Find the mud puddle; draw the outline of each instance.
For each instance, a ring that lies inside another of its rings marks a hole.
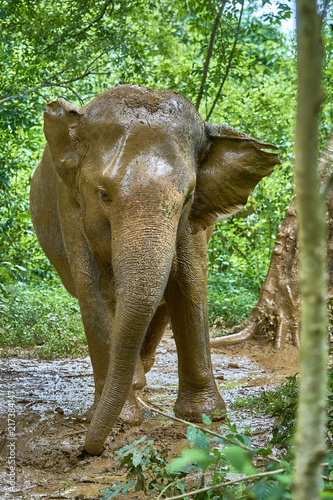
[[[92,457],[82,454],[87,424],[83,415],[92,404],[94,387],[90,359],[44,361],[16,357],[0,359],[0,378],[3,389],[0,404],[0,498],[7,500],[18,498],[33,500],[59,498],[96,499],[103,496],[98,492],[112,481],[122,481],[125,477],[125,471],[114,458],[114,451],[146,435],[162,452],[167,459],[174,458],[186,445],[186,426],[143,408],[144,421],[141,426],[131,427],[119,421],[106,442],[106,449],[100,457]],[[290,346],[278,351],[265,342],[257,340],[219,350],[213,349],[212,359],[216,381],[227,405],[229,420],[237,425],[238,430],[251,429],[253,445],[263,445],[269,432],[272,422],[268,419],[254,415],[248,410],[232,408],[232,402],[239,397],[244,397],[278,385],[282,379],[297,372],[297,350]],[[165,337],[159,346],[154,366],[147,376],[147,386],[138,394],[146,402],[156,404],[171,413],[176,398],[178,382],[176,348],[171,335]],[[11,457],[15,460],[15,487],[10,491],[8,461]],[[222,422],[211,425],[214,430],[224,432],[225,426]],[[139,499],[147,497],[139,493],[126,497]],[[11,411],[15,412],[15,425],[11,421]]]

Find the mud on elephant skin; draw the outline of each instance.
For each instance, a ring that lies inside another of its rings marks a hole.
[[[217,419],[223,415],[225,406],[214,381],[210,356],[207,305],[206,274],[206,248],[214,223],[231,215],[241,208],[260,179],[272,172],[274,165],[280,162],[274,146],[262,143],[243,133],[226,126],[205,122],[185,97],[169,90],[154,90],[134,85],[124,85],[108,90],[80,109],[61,98],[47,105],[44,117],[44,130],[47,142],[42,159],[33,177],[31,189],[31,215],[40,244],[70,293],[78,298],[93,368],[95,385],[95,404],[85,446],[89,454],[101,454],[106,438],[123,408],[132,420],[139,421],[141,417],[133,388],[133,376],[136,387],[144,385],[144,374],[152,367],[156,348],[170,319],[178,353],[179,388],[175,409],[176,415],[191,420],[199,420],[203,412]]]

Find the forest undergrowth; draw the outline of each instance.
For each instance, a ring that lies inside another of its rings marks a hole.
[[[202,416],[203,425],[198,426],[188,423],[187,437],[188,447],[182,450],[181,455],[168,463],[152,440],[147,440],[146,436],[122,448],[115,453],[121,467],[127,467],[126,483],[114,482],[107,488],[101,491],[105,499],[119,498],[118,495],[125,495],[132,491],[144,491],[148,498],[163,499],[192,498],[198,500],[287,500],[292,499],[292,493],[294,469],[294,447],[293,438],[295,427],[299,381],[296,375],[285,379],[279,388],[262,392],[259,396],[239,399],[233,404],[238,408],[246,407],[258,415],[266,415],[275,418],[268,442],[258,449],[252,444],[250,435],[238,431],[235,425],[227,419],[228,432],[222,435],[209,429],[211,422],[207,415]],[[322,464],[321,499],[333,498],[333,435],[333,371],[330,369],[328,378],[329,390],[327,413],[326,456]],[[161,411],[153,407],[153,411]]]

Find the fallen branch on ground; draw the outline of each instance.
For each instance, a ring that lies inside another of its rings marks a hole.
[[[229,443],[233,444],[242,448],[248,451],[253,451],[253,449],[235,440],[229,438],[204,427],[182,419],[173,416],[165,412],[160,409],[155,405],[145,403],[141,398],[137,397],[137,400],[145,407],[150,410],[160,414],[175,421],[177,421],[186,425],[194,427],[204,431]],[[268,455],[266,458],[277,463],[281,461],[272,456]]]

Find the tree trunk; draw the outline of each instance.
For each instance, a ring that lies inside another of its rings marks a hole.
[[[321,101],[321,74],[322,64],[321,19],[318,13],[316,0],[297,0],[297,39],[298,93],[295,150],[296,201],[299,231],[299,285],[301,309],[300,378],[295,441],[296,446],[293,500],[320,499],[320,485],[321,463],[326,453],[325,440],[326,400],[327,396],[326,383],[327,351],[327,322],[326,311],[327,287],[325,229],[325,207],[320,191],[316,161],[317,149],[318,120]]]
[[[274,249],[272,255],[269,269],[264,283],[262,287],[257,305],[253,308],[246,320],[234,330],[236,333],[226,337],[211,339],[211,346],[216,347],[235,344],[254,337],[265,337],[273,341],[276,347],[283,347],[286,341],[290,340],[294,345],[299,346],[299,331],[300,327],[298,277],[298,258],[296,204],[295,197],[282,224],[279,228]],[[332,183],[331,179],[333,175],[333,129],[317,161],[317,165],[323,193]],[[327,241],[327,262],[329,274],[329,282],[328,297],[333,298],[333,191],[330,190],[326,201]]]

